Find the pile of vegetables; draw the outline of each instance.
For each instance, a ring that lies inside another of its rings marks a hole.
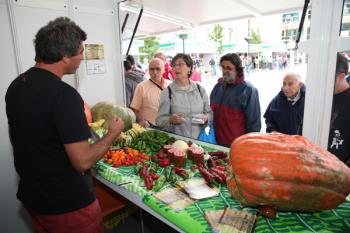
[[[127,166],[135,165],[136,164],[144,160],[150,160],[150,156],[146,154],[143,152],[139,153],[138,151],[131,148],[125,147],[125,148],[113,151],[110,150],[105,153],[104,158],[104,162],[108,164],[110,164],[114,167],[118,167],[122,165]]]
[[[169,135],[163,132],[155,130],[146,130],[134,122],[133,128],[121,134],[123,139],[118,139],[116,144],[104,155],[103,161],[108,164],[116,168],[123,166],[127,167],[132,166],[135,174],[140,176],[143,180],[147,190],[158,191],[167,184],[176,185],[178,181],[185,180],[193,176],[203,176],[206,181],[210,184],[224,184],[226,177],[224,164],[227,158],[226,152],[208,152],[212,155],[208,161],[194,164],[188,160],[185,167],[178,167],[170,158],[169,150],[175,150],[185,154],[191,144],[197,146],[191,142],[187,142],[169,137]],[[105,121],[103,119],[90,124],[91,128],[96,129],[104,128],[103,126]],[[124,144],[127,140],[129,147],[125,146],[118,149],[121,144],[118,145],[122,140]],[[130,135],[131,139],[124,140]]]
[[[148,154],[153,154],[160,151],[163,146],[168,144],[174,141],[174,139],[172,138],[167,134],[163,132],[156,130],[148,130],[142,133],[141,133],[139,137],[138,137],[129,144],[130,147],[135,149],[139,151],[143,151]]]

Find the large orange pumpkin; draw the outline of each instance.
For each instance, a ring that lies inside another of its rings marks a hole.
[[[227,180],[228,187],[234,198],[244,205],[251,206],[273,206],[280,210],[293,211],[318,211],[335,208],[342,203],[350,192],[350,169],[335,156],[327,151],[313,144],[303,136],[293,136],[276,133],[269,134],[255,133],[250,133],[237,138],[232,144],[230,150],[230,162],[229,166],[230,174]]]
[[[92,117],[91,112],[89,106],[85,100],[84,103],[84,112],[86,117],[87,123],[92,123]]]

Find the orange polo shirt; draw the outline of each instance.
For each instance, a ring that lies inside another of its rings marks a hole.
[[[162,90],[154,83],[150,80],[145,80],[138,84],[135,90],[134,95],[130,107],[139,111],[142,119],[146,120],[155,126],[155,121],[156,119],[160,101],[160,94]],[[171,83],[171,81],[163,78],[160,86],[164,89]]]

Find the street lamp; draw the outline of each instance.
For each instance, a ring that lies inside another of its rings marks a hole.
[[[187,33],[183,33],[178,35],[181,40],[182,38],[182,43],[183,41],[182,45],[183,43],[183,52],[185,55],[185,39],[189,38],[188,37],[188,34]]]

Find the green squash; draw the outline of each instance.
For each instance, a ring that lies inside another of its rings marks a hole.
[[[124,123],[124,131],[128,130],[128,129],[132,128],[132,123],[136,123],[136,117],[134,113],[131,109],[122,106],[114,105],[108,102],[99,102],[91,108],[91,110],[92,118],[94,122],[99,120],[100,119],[104,119],[105,121],[105,125],[104,123],[105,128],[108,128],[110,120],[111,119],[113,115],[115,115],[122,119]]]

